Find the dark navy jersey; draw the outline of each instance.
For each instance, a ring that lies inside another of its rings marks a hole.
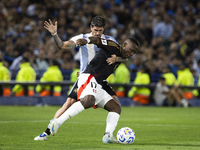
[[[110,40],[103,39],[99,39],[99,44],[98,46],[100,49],[95,56],[88,65],[84,72],[82,73],[88,73],[94,76],[98,83],[101,84],[102,81],[107,79],[109,75],[113,73],[115,69],[119,66],[120,63],[116,63],[109,65],[106,60],[110,57],[115,54],[118,57],[122,57],[121,53],[121,49],[120,45],[119,45],[114,42]]]

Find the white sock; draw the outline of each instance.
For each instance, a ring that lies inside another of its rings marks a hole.
[[[65,111],[60,117],[56,119],[59,124],[61,125],[62,124],[67,120],[78,114],[84,110],[85,109],[79,100],[78,102],[76,102]]]
[[[188,107],[188,101],[184,99],[182,99],[181,102],[182,103],[184,107]]]
[[[105,132],[110,134],[111,138],[113,136],[113,132],[115,129],[117,125],[120,115],[118,113],[114,112],[109,112],[107,118],[107,119],[106,123],[107,121],[106,130]]]
[[[51,124],[49,123],[47,127],[49,130],[51,125]]]

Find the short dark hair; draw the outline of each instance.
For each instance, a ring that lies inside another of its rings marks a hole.
[[[20,62],[25,63],[25,62],[29,62],[29,58],[25,57],[23,57]]]
[[[98,15],[99,16],[95,16],[92,20],[91,22],[92,28],[94,26],[99,27],[103,27],[104,28],[106,24],[106,22],[105,18],[102,17]]]
[[[166,80],[162,75],[159,79],[159,80],[164,81]]]
[[[57,60],[53,59],[48,59],[48,63],[54,65],[52,66],[56,66],[60,67],[60,64]]]
[[[135,43],[138,47],[139,49],[140,45],[139,42],[134,38],[132,37],[127,38],[130,40],[131,40],[132,43]]]

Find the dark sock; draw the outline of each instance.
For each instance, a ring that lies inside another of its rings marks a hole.
[[[45,132],[46,133],[49,135],[50,135],[50,129],[48,127]]]

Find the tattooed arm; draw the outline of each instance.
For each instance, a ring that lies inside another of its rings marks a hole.
[[[127,59],[123,59],[122,57],[118,57],[115,55],[111,55],[111,57],[106,60],[109,65],[110,65],[116,62],[124,63],[129,60]]]
[[[60,49],[72,49],[76,46],[74,42],[72,41],[67,41],[63,42],[59,37],[57,33],[57,21],[56,21],[54,26],[52,22],[49,18],[49,22],[47,21],[44,22],[44,28],[48,30],[52,35],[54,39],[56,46]]]

